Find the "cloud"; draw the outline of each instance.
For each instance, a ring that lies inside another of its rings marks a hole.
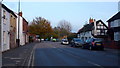
[[[119,2],[119,0],[20,0],[22,2]],[[4,2],[18,2],[19,0],[4,0]]]

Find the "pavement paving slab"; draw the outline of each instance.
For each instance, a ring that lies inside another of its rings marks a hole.
[[[28,66],[26,65],[27,63],[28,57],[30,56],[31,52],[33,49],[36,43],[31,43],[27,44],[23,46],[18,47],[14,49],[12,49],[8,51],[2,53],[2,67],[11,66]],[[27,60],[26,61],[26,59],[27,59]]]

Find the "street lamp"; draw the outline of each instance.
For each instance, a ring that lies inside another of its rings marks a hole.
[[[1,0],[0,3],[0,52],[2,51],[2,47],[1,47],[2,45],[1,40],[2,42],[2,37],[1,39],[2,35],[2,1],[4,0]]]
[[[1,39],[2,35],[2,13],[1,15],[2,11],[2,1],[4,0],[1,0],[0,3],[0,68],[2,67],[2,45],[1,41],[2,43],[2,37]]]
[[[20,13],[19,15],[20,9],[20,0],[19,0],[18,5],[18,36],[17,43],[19,48],[20,44],[20,41],[19,36],[19,32],[20,20]]]

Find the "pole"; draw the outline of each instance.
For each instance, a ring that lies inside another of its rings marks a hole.
[[[19,48],[20,44],[19,32],[20,20],[20,14],[19,16],[20,8],[20,0],[19,0],[18,5],[18,38],[17,43],[18,41],[18,46]]]
[[[2,1],[4,0],[1,0],[0,3],[0,68],[2,67]]]
[[[1,44],[2,39],[1,36],[2,38],[1,34],[2,36],[2,16],[1,18],[2,14],[1,15],[2,7],[2,1],[0,1],[0,53],[2,50],[2,42]]]

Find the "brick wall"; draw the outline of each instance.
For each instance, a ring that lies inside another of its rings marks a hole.
[[[116,42],[111,40],[107,41],[104,41],[103,43],[104,47],[109,48],[116,49],[120,49],[120,41]]]

